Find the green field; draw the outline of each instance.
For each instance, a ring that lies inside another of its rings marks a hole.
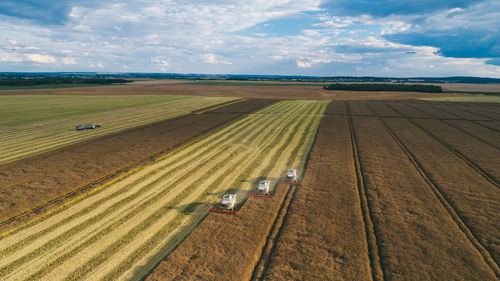
[[[174,96],[159,95],[153,96],[61,96],[39,95],[6,95],[0,97],[0,163],[11,161],[81,141],[162,120],[189,113],[195,110],[231,100],[231,98],[209,97]],[[75,131],[75,126],[90,123],[97,123],[103,126],[95,130]]]
[[[137,169],[122,177],[76,199],[15,230],[0,236],[0,280],[141,280],[192,231],[207,214],[209,207],[218,202],[222,194],[229,190],[238,193],[240,205],[249,191],[255,189],[258,181],[264,177],[270,179],[274,186],[290,167],[298,168],[300,177],[305,169],[306,160],[328,101],[284,101],[274,104],[218,130],[159,159],[150,165]]]

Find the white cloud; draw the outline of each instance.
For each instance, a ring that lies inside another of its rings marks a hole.
[[[63,57],[65,58],[61,58],[60,60],[62,63],[63,64],[68,65],[73,64],[77,64],[76,60],[74,58],[68,57]]]
[[[203,61],[210,64],[221,64],[230,65],[233,63],[225,60],[217,59],[216,58],[215,54],[211,53],[209,53],[202,56]]]
[[[34,53],[32,54],[25,54],[27,60],[35,63],[48,64],[56,63],[57,62],[56,58],[50,55],[42,54],[38,54]]]
[[[393,43],[383,39],[383,35],[418,28],[414,22],[415,16],[375,18],[366,15],[346,17],[333,16],[319,9],[321,0],[258,0],[249,2],[229,0],[200,1],[196,0],[134,1],[124,0],[91,7],[73,7],[66,25],[52,26],[43,26],[0,16],[0,67],[19,71],[44,70],[53,67],[59,71],[91,71],[99,68],[109,71],[123,71],[126,65],[130,71],[155,71],[211,73],[292,74],[323,75],[365,75],[388,74],[400,76],[425,75],[476,75],[483,74],[500,77],[499,67],[485,65],[483,60],[447,59],[435,54],[437,48],[419,47]],[[427,26],[439,24],[453,26],[460,24],[473,25],[475,20],[481,20],[483,25],[494,22],[495,12],[483,17],[479,11],[454,9],[429,16]],[[273,30],[274,22],[290,18],[313,18],[293,34],[287,33],[279,36],[280,30]],[[261,28],[250,31],[251,36],[243,36],[243,30],[257,26]],[[384,67],[391,69],[384,72]]]

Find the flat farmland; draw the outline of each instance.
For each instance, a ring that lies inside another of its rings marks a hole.
[[[218,201],[221,195],[228,190],[236,191],[242,199],[261,177],[269,177],[275,183],[289,165],[303,167],[327,103],[319,101],[283,101],[271,105],[182,147],[146,166],[131,171],[125,175],[107,183],[52,210],[22,226],[2,234],[0,241],[0,278],[4,280],[75,280],[90,279],[94,280],[139,279],[148,274],[155,265],[169,253],[192,231],[207,214],[208,208]]]
[[[272,201],[248,201],[237,218],[213,213],[149,276],[148,280],[211,280],[216,278],[239,280],[499,280],[498,257],[500,195],[496,178],[485,171],[498,171],[499,150],[491,150],[500,144],[500,132],[478,124],[497,123],[496,119],[482,115],[483,109],[492,105],[478,104],[465,106],[436,102],[415,101],[332,101],[326,109],[308,161],[302,184],[287,193],[284,187],[276,198],[282,201],[281,205]],[[475,153],[485,156],[484,148],[491,157],[472,157]],[[252,220],[257,215],[261,221]]]
[[[12,96],[0,95],[0,164],[51,150],[60,147],[139,126],[186,114],[196,110],[232,100],[231,98],[209,97],[171,96],[124,96],[120,97],[108,96],[78,96],[16,95]],[[93,130],[75,131],[75,126],[91,123],[101,124],[103,127]]]
[[[391,93],[366,101],[378,93],[324,93],[315,86],[212,85],[141,83],[128,86],[43,90],[35,90],[31,104],[24,96],[0,95],[10,105],[2,107],[2,137],[6,136],[3,162],[0,166],[0,280],[6,280],[319,280],[500,280],[500,103],[419,100],[431,94]],[[228,191],[238,193],[238,216],[207,212]],[[274,198],[247,198],[247,194],[254,191],[258,182],[264,178],[271,179]],[[299,169],[299,185],[278,184],[287,168]],[[74,126],[83,123],[102,123],[102,129],[74,132]],[[116,95],[96,97],[92,93],[109,89]],[[135,98],[125,94],[143,86]],[[197,98],[182,96],[189,93],[197,93]],[[38,115],[29,113],[38,107]],[[43,95],[53,90],[54,96]]]

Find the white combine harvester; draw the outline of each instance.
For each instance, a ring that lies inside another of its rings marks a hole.
[[[267,194],[269,193],[270,185],[270,181],[268,180],[262,180],[264,181],[260,181],[258,186],[258,190],[260,193]]]
[[[297,176],[297,170],[295,169],[289,169],[286,176],[287,178],[287,180],[296,180]]]
[[[221,206],[223,208],[227,210],[233,210],[235,205],[236,201],[237,194],[228,194],[230,193],[226,194],[222,197]]]

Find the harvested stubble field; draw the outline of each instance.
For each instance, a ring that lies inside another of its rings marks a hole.
[[[67,146],[45,153],[0,165],[0,231],[5,231],[28,220],[77,196],[86,192],[108,180],[139,165],[150,162],[155,158],[187,142],[229,122],[274,102],[266,100],[247,100],[237,102],[197,114],[190,114],[113,134]]]
[[[486,112],[495,113],[499,107],[486,104],[462,104],[416,101],[334,101],[327,108],[308,162],[302,186],[297,188],[278,230],[274,232],[270,226],[276,219],[266,217],[257,225],[250,219],[244,223],[238,218],[213,214],[169,257],[150,275],[150,280],[175,279],[211,279],[220,274],[233,280],[373,280],[498,280],[500,209],[500,192],[498,183],[500,132],[483,124],[498,124],[498,120]],[[266,256],[266,265],[257,277],[248,273],[257,266],[259,254]],[[218,230],[217,235],[209,235],[217,228],[217,224],[231,226],[232,221],[235,225],[234,236]],[[252,216],[258,204],[247,202],[248,206],[240,210],[240,217]],[[273,236],[271,249],[261,242]],[[252,226],[259,230],[249,234],[246,230]]]
[[[39,279],[54,280],[80,280],[85,279],[100,280],[142,278],[188,235],[207,214],[208,207],[218,201],[221,194],[230,189],[239,193],[241,198],[254,187],[261,176],[277,179],[290,164],[300,168],[304,163],[327,102],[287,101],[274,104],[177,150],[147,166],[135,170],[126,175],[74,199],[19,228],[3,234],[0,240],[0,278],[6,280],[14,279],[29,280]]]
[[[106,96],[48,96],[21,95],[17,96],[0,96],[0,164],[33,155],[81,141],[143,125],[190,113],[196,110],[232,100],[228,98],[175,96],[124,96],[120,97]],[[75,131],[75,126],[98,122],[103,127],[93,130]]]

